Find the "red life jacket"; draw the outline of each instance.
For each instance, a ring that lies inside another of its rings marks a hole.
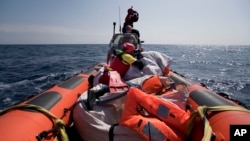
[[[117,56],[112,60],[112,62],[110,66],[112,69],[117,71],[121,76],[122,77],[123,77],[129,68],[130,65],[129,64],[124,62]]]
[[[128,89],[128,85],[122,80],[119,74],[118,72],[117,74],[117,71],[108,70],[110,71],[105,71],[102,75],[99,80],[99,83],[105,84],[109,86],[109,89],[111,93],[115,92],[124,91]]]

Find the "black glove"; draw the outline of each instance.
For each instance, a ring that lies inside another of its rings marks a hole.
[[[140,50],[136,50],[134,53],[134,55],[139,61],[142,57],[143,59],[143,55],[142,55]]]
[[[138,60],[136,61],[131,65],[135,65],[139,70],[142,70],[144,66],[142,62]]]
[[[139,18],[139,12],[138,14],[135,10],[134,13],[132,15],[132,20],[133,22],[137,22]]]

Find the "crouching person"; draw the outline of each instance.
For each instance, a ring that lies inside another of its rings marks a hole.
[[[132,44],[127,42],[122,45],[122,50],[117,49],[115,52],[116,56],[113,59],[110,66],[112,69],[117,71],[121,76],[123,79],[123,77],[126,73],[130,66],[133,66],[140,70],[143,69],[144,66],[142,62],[136,58],[134,56],[135,50],[135,46]]]

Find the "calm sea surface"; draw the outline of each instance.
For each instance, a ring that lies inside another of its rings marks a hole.
[[[98,63],[106,60],[106,53],[108,49],[108,45],[89,45],[85,44],[83,45],[0,45],[0,109],[5,108],[31,95],[37,94],[64,80],[69,77]],[[207,46],[185,45],[144,45],[145,50],[153,50],[165,53],[173,58],[173,62],[171,65],[171,69],[180,73],[192,80],[196,82],[203,83],[210,89],[216,92],[222,92],[227,94],[232,98],[240,101],[250,108],[250,54],[250,46]]]

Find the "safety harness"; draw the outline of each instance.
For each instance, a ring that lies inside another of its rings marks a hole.
[[[43,107],[31,104],[23,104],[21,105],[16,105],[8,108],[0,112],[0,115],[2,115],[10,111],[15,110],[21,110],[25,109],[34,110],[39,112],[43,114],[49,118],[53,121],[53,125],[52,129],[48,130],[49,131],[44,131],[40,133],[36,136],[36,139],[39,141],[41,141],[46,138],[49,133],[56,132],[57,134],[57,135],[54,140],[55,141],[69,141],[68,136],[65,130],[65,123],[59,118],[58,118],[54,115],[48,111],[44,108]]]
[[[201,118],[204,124],[204,134],[202,140],[203,141],[210,141],[212,138],[214,134],[211,127],[209,123],[209,121],[206,117],[207,112],[211,112],[228,111],[239,111],[246,112],[250,113],[250,110],[241,107],[233,106],[214,106],[210,107],[206,106],[199,106],[196,110],[192,112],[188,125],[188,127],[186,131],[187,135],[189,135],[195,123],[195,119],[198,115]]]

